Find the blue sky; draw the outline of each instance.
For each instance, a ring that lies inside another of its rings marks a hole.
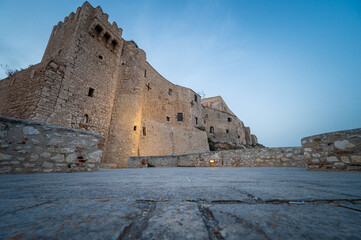
[[[305,136],[326,132],[361,127],[361,1],[309,0],[269,0],[229,1],[225,0],[189,1],[97,1],[89,0],[93,6],[101,5],[104,11],[110,15],[110,21],[116,21],[123,30],[123,38],[127,40],[133,39],[147,54],[147,59],[156,70],[173,83],[188,87],[197,92],[202,90],[208,97],[221,95],[231,109],[258,137],[260,142],[269,147],[300,145],[300,139]],[[50,1],[0,0],[0,63],[19,68],[40,62],[53,26],[84,2],[75,0]],[[1,68],[0,78],[5,78],[5,73]]]

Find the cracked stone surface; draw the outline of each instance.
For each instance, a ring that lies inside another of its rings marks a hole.
[[[102,169],[98,172],[4,175],[0,175],[0,239],[172,239],[357,239],[361,239],[361,229],[359,225],[361,218],[361,172],[323,172],[307,171],[301,168],[149,168],[147,169],[128,169],[108,170]]]

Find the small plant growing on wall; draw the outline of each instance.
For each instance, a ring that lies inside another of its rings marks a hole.
[[[134,40],[130,40],[131,43],[132,41],[133,45],[134,43],[136,47],[139,48],[137,44]]]
[[[7,76],[9,77],[18,72],[24,69],[16,69],[12,68],[8,65],[6,65],[0,64],[0,66],[4,69]]]

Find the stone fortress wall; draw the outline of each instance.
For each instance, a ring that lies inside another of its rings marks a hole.
[[[302,147],[264,148],[259,148],[235,150],[209,152],[174,156],[158,156],[130,157],[128,163],[128,167],[133,168],[142,168],[151,166],[160,167],[307,167],[308,170],[326,170],[361,171],[361,128],[357,129],[347,130],[327,133],[306,137],[301,140]]]
[[[104,168],[126,168],[128,156],[178,154],[209,151],[207,131],[205,131],[204,114],[201,97],[190,89],[173,84],[157,73],[147,61],[145,52],[132,41],[125,41],[122,37],[122,29],[114,22],[109,24],[107,15],[99,6],[94,8],[86,1],[76,12],[71,14],[53,28],[42,62],[0,81],[0,115],[79,129],[85,129],[104,136],[106,142],[102,162]],[[239,132],[243,143],[252,145],[250,131],[241,124],[232,128],[232,137],[224,138],[237,144],[239,140],[234,132]],[[214,119],[212,123],[218,131],[218,120]],[[236,123],[241,121],[233,114]]]
[[[242,147],[245,148],[245,146],[256,146],[258,143],[257,137],[251,133],[249,127],[245,127],[243,122],[231,111],[224,101],[220,96],[202,99],[202,104],[204,107],[204,118],[205,128],[208,134],[208,138],[214,145],[214,150],[221,150],[238,149]]]
[[[0,173],[39,173],[62,172],[95,171],[99,169],[104,143],[104,137],[100,135],[82,130],[77,130],[68,128],[5,117],[0,117]]]
[[[149,166],[160,167],[306,167],[306,166],[303,156],[303,151],[301,147],[286,147],[284,148],[263,148],[245,149],[221,151],[210,152],[173,156],[160,156],[138,157],[130,157],[128,163],[128,168],[144,168]]]
[[[301,141],[304,152],[304,158],[307,164],[307,168],[314,170],[320,169],[341,170],[361,170],[361,128],[355,129],[321,134],[303,138]]]

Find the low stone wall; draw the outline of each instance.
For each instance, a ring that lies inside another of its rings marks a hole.
[[[35,173],[92,171],[98,170],[103,150],[104,140],[103,136],[85,131],[22,120],[0,116],[0,173]]]
[[[361,170],[361,128],[356,129],[334,132],[306,137],[301,140],[302,146],[304,149],[304,156],[308,169],[352,170]]]
[[[285,148],[265,148],[251,149],[233,150],[210,152],[196,154],[192,154],[172,156],[159,156],[137,157],[130,157],[128,160],[128,168],[141,168],[150,166],[161,167],[305,167],[305,163],[303,159],[303,151],[301,147],[287,147]]]

